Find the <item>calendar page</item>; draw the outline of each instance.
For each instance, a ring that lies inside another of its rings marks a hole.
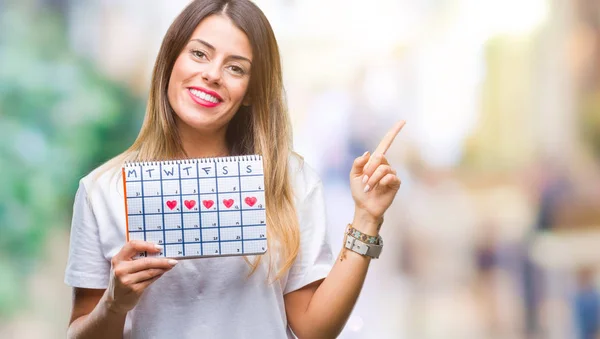
[[[265,254],[267,246],[266,219],[263,164],[261,155],[247,155],[227,157],[192,159],[152,162],[130,162],[125,164],[122,169],[125,194],[125,203],[127,234],[127,240],[139,239],[155,243],[162,247],[160,254],[140,253],[135,257],[156,256],[175,258],[204,257]]]

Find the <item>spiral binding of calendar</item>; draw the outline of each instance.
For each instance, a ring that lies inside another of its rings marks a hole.
[[[203,164],[217,162],[217,163],[224,162],[254,161],[262,161],[262,155],[255,154],[251,155],[244,155],[221,157],[211,157],[205,158],[185,159],[169,160],[159,161],[158,160],[152,161],[126,161],[122,167],[126,168],[137,166],[156,166],[161,164],[164,165],[193,164],[199,163]]]

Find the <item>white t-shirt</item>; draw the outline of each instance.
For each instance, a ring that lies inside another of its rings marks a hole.
[[[288,293],[326,277],[333,265],[333,257],[326,233],[326,219],[322,184],[315,171],[296,156],[290,156],[289,168],[300,229],[300,251],[291,269],[278,281],[271,283],[267,282],[269,250],[258,269],[247,279],[250,267],[242,257],[223,257],[180,260],[177,265],[147,288],[135,308],[127,314],[123,338],[295,338],[288,327],[283,296]],[[119,171],[109,170],[98,176],[101,166],[82,179],[75,198],[68,260],[64,282],[72,287],[103,289],[108,288],[111,259],[126,243],[126,233],[123,187]]]

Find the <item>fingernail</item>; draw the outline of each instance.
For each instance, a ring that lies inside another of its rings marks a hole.
[[[370,151],[366,151],[362,156],[363,157],[365,157],[369,152]]]
[[[178,261],[173,259],[169,259],[171,260],[168,260],[168,263],[172,266],[173,266],[177,265]]]
[[[162,250],[162,247],[156,244],[155,245],[155,249],[158,250]]]
[[[363,180],[362,178],[362,183],[365,184],[368,180],[368,175],[364,175]]]
[[[369,185],[366,185],[364,189],[364,193],[367,193],[369,191],[370,187]]]

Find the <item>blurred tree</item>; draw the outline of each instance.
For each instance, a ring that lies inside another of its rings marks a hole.
[[[0,318],[7,317],[26,304],[25,283],[27,275],[36,267],[45,237],[55,227],[68,227],[72,202],[79,178],[96,166],[122,151],[132,142],[138,130],[143,112],[143,102],[124,87],[111,81],[98,72],[93,65],[70,52],[67,37],[64,19],[61,13],[26,2],[14,2],[3,5],[0,18]]]

